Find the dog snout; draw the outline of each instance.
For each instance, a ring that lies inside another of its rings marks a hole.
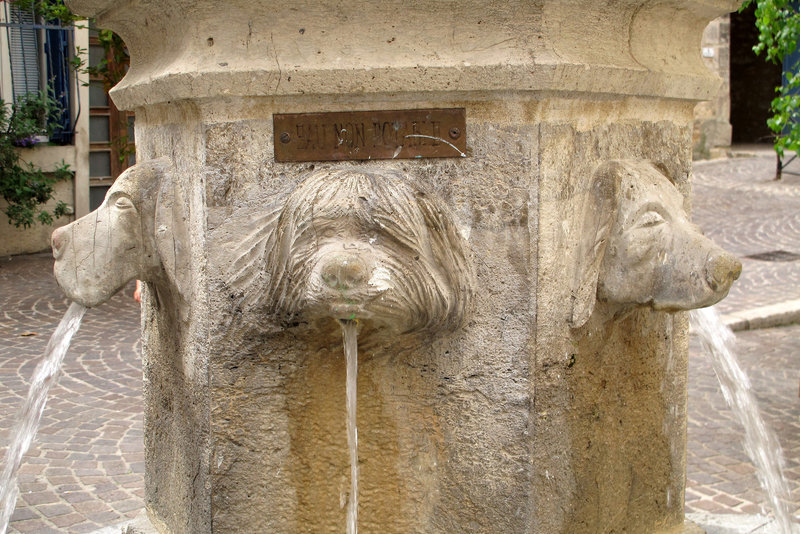
[[[53,255],[56,260],[60,259],[65,249],[68,238],[68,233],[64,226],[55,230],[54,230],[51,236],[51,247],[53,251]]]
[[[333,254],[324,259],[320,273],[323,283],[334,290],[343,290],[352,289],[364,284],[367,280],[368,268],[364,259],[356,254]]]
[[[719,252],[710,254],[706,262],[706,279],[712,290],[727,290],[734,281],[739,278],[742,268],[741,262],[734,257],[724,252]]]

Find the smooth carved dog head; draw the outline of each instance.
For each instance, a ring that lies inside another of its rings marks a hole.
[[[710,306],[726,296],[732,283],[741,273],[741,262],[703,236],[698,227],[689,221],[683,206],[683,197],[666,176],[647,161],[622,160],[606,162],[595,171],[590,199],[586,207],[580,255],[580,267],[577,273],[571,322],[575,328],[587,322],[597,300],[615,305],[649,306],[656,310],[677,311]]]
[[[410,184],[399,172],[383,170],[376,172],[350,168],[316,172],[305,179],[287,199],[278,216],[266,251],[267,290],[263,297],[263,306],[283,324],[323,317],[366,320],[404,332],[422,330],[452,329],[463,323],[471,296],[471,270],[465,254],[465,244],[443,203]]]
[[[69,299],[90,307],[103,303],[132,279],[151,280],[167,268],[174,274],[180,244],[176,244],[176,235],[167,229],[169,225],[157,222],[164,214],[156,208],[159,198],[169,204],[165,190],[168,160],[159,159],[138,164],[123,173],[109,190],[102,205],[93,212],[53,232],[51,241],[55,263],[54,269],[56,280]]]

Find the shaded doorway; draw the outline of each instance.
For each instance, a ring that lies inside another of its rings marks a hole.
[[[770,104],[775,95],[775,88],[781,84],[782,74],[782,66],[765,61],[764,55],[757,56],[752,49],[758,42],[758,31],[755,25],[755,6],[751,5],[748,9],[741,13],[736,12],[731,14],[730,35],[730,89],[732,140],[733,144],[756,143],[771,144],[773,134],[765,122],[770,115]]]

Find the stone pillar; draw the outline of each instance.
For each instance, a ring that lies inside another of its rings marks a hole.
[[[150,519],[160,532],[344,532],[349,470],[345,428],[345,365],[336,321],[281,321],[266,311],[276,282],[270,233],[291,217],[292,193],[307,184],[306,175],[340,169],[403,177],[458,229],[470,265],[471,304],[460,327],[389,334],[366,319],[359,334],[358,423],[361,479],[359,525],[362,532],[403,533],[494,532],[498,533],[665,532],[682,528],[685,457],[687,328],[685,314],[671,312],[703,303],[659,304],[660,293],[618,297],[603,277],[613,269],[601,254],[625,210],[614,203],[641,182],[689,193],[692,107],[713,94],[720,81],[704,67],[697,45],[707,21],[738,6],[731,0],[478,2],[335,2],[74,0],[70,6],[123,36],[131,54],[131,70],[111,94],[118,107],[136,112],[137,161],[165,158],[170,168],[159,187],[155,231],[175,236],[160,259],[165,276],[154,276],[145,290],[144,330],[146,502]],[[460,108],[466,109],[466,157],[352,162],[276,162],[274,148],[273,114]],[[630,264],[631,288],[662,267]],[[437,246],[415,240],[389,247],[387,254],[411,246],[436,255]],[[682,196],[659,217],[682,216]],[[599,171],[609,160],[624,162]]]

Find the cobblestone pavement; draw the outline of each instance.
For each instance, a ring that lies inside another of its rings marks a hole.
[[[766,500],[757,480],[754,469],[743,448],[742,441],[744,431],[727,406],[708,357],[703,354],[696,336],[692,335],[689,366],[689,385],[686,512],[736,513],[761,514]],[[786,463],[784,472],[792,494],[790,504],[793,514],[800,513],[800,400],[798,396],[798,382],[800,378],[800,324],[785,327],[739,332],[736,336],[739,363],[748,375],[765,422],[776,434],[782,446]]]
[[[138,333],[140,313],[129,288],[104,305],[88,311],[65,361],[64,375],[51,393],[35,443],[25,460],[20,477],[21,492],[9,532],[90,532],[136,515],[142,507],[143,477],[141,374]],[[773,182],[774,156],[703,162],[696,164],[693,207],[694,218],[711,238],[739,256],[779,250],[800,253],[800,177],[786,176],[782,182]],[[752,468],[740,444],[741,430],[724,403],[711,367],[693,338],[690,357],[687,510],[720,513],[758,513],[765,502]],[[42,254],[0,260],[0,444],[4,453],[14,416],[44,346],[68,305],[51,276],[52,258]],[[748,371],[767,423],[775,429],[783,446],[795,508],[800,504],[800,401],[797,394],[800,375],[800,326],[737,333],[742,366]],[[743,276],[719,307],[722,313],[800,298],[800,261],[769,262],[745,258]]]
[[[742,260],[743,268],[741,277],[734,285],[728,297],[717,305],[720,314],[800,298],[800,225],[800,176],[785,175],[781,181],[774,181],[775,156],[767,156],[706,161],[695,163],[692,208],[693,220],[702,228],[707,236]],[[794,261],[760,261],[747,256],[775,251],[783,251],[799,255]],[[800,173],[800,161],[795,160],[789,170]]]
[[[9,532],[40,533],[86,533],[133,516],[142,508],[144,459],[142,436],[141,370],[139,340],[139,306],[132,300],[130,288],[97,309],[89,309],[65,359],[64,374],[51,392],[36,439],[25,459],[19,475],[20,494]],[[30,378],[48,340],[68,305],[52,276],[52,257],[42,254],[0,260],[0,444],[4,455],[17,409],[26,393]]]
[[[760,156],[695,163],[694,169],[693,218],[710,238],[742,259],[744,271],[727,298],[716,306],[722,314],[800,298],[800,176],[785,175],[781,181],[774,181],[775,155]],[[689,412],[686,511],[721,513],[760,513],[766,502],[741,441],[743,431],[726,405],[708,358],[702,354],[697,340],[692,335],[689,375]],[[800,512],[800,400],[798,396],[798,384],[800,380],[800,325],[736,333],[738,353],[742,367],[750,376],[752,388],[768,425],[774,429],[783,448],[786,461],[786,476],[791,489],[794,513]],[[798,255],[794,261],[760,261],[746,256],[774,251],[782,251]],[[795,161],[789,170],[800,172],[800,163]]]

